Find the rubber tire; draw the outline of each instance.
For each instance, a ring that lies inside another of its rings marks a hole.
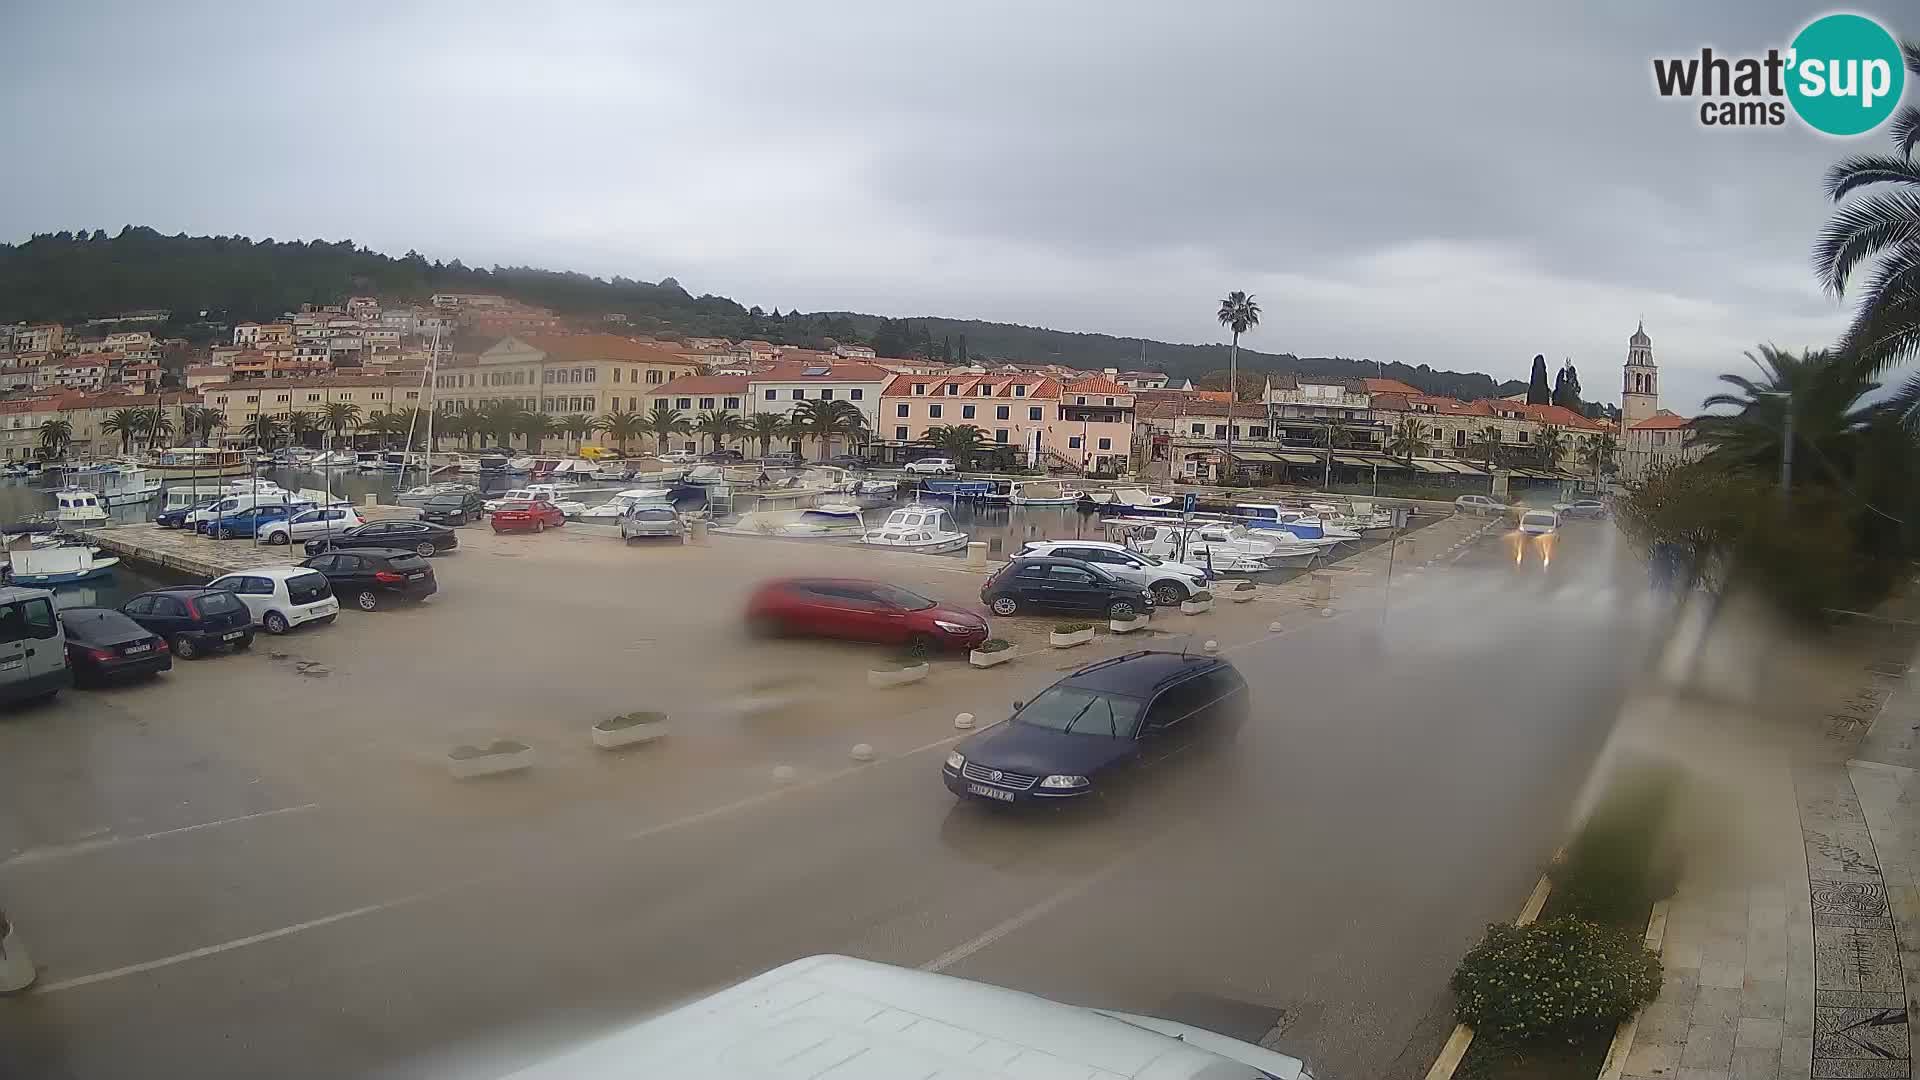
[[[1015,615],[1019,610],[1019,602],[1012,596],[1004,595],[996,598],[991,602],[990,607],[994,614],[1004,617]]]
[[[1162,606],[1171,606],[1185,601],[1190,594],[1190,590],[1176,582],[1168,581],[1155,586],[1152,590],[1156,604]]]
[[[534,527],[536,534],[542,533],[545,531],[546,527],[544,520],[536,520]]]
[[[1139,612],[1129,600],[1115,600],[1108,607],[1108,615],[1111,620],[1122,621],[1132,620]]]
[[[939,643],[933,635],[924,633],[913,634],[908,640],[906,650],[909,656],[919,659],[925,659],[939,651]]]
[[[290,534],[277,532],[270,534],[267,538],[267,543],[271,546],[290,546]]]
[[[370,612],[376,610],[379,606],[379,597],[376,591],[368,589],[363,589],[355,597],[356,605],[360,610]]]
[[[414,547],[415,552],[423,558],[430,558],[436,553],[437,549],[433,543],[429,542],[422,542]]]
[[[169,646],[173,655],[182,661],[189,661],[197,658],[200,654],[197,646],[192,639],[184,635],[177,635],[169,641]]]
[[[251,649],[254,643],[255,638],[253,634],[249,632],[231,646],[234,652],[243,652]]]
[[[270,611],[262,618],[262,627],[267,633],[278,636],[287,633],[291,628],[285,616],[278,612]]]

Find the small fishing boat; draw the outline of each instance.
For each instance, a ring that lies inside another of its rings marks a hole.
[[[1090,503],[1092,508],[1103,512],[1149,512],[1170,509],[1176,504],[1172,496],[1156,495],[1143,488],[1117,488],[1110,491],[1097,491],[1085,493],[1082,503]]]
[[[483,508],[490,513],[500,508],[504,503],[538,500],[543,500],[552,504],[566,516],[572,518],[580,516],[588,507],[576,497],[583,491],[578,485],[556,484],[530,484],[524,487],[512,489],[503,495],[483,502]]]
[[[861,479],[850,481],[847,486],[846,494],[856,503],[865,509],[887,505],[897,501],[899,488],[898,480]]]
[[[671,506],[671,490],[664,487],[646,487],[629,489],[618,492],[604,503],[586,508],[579,516],[582,521],[606,523],[618,521],[631,507],[643,505]]]
[[[1274,504],[1244,503],[1233,506],[1233,516],[1253,530],[1266,533],[1283,532],[1303,541],[1327,541],[1326,546],[1342,542],[1359,540],[1359,532],[1327,524],[1319,517],[1304,511]]]
[[[304,467],[313,470],[347,467],[355,464],[355,457],[352,453],[336,450],[331,450],[319,454],[308,460]]]
[[[53,493],[56,503],[54,510],[47,516],[49,520],[63,527],[96,525],[108,520],[108,513],[99,495],[88,489],[77,487],[65,487]]]
[[[137,465],[114,464],[100,467],[89,471],[78,478],[78,485],[94,491],[106,506],[124,505],[149,502],[158,495],[164,486],[158,477],[149,477],[145,469]]]
[[[959,550],[968,544],[967,534],[952,527],[947,511],[940,507],[915,505],[895,509],[879,529],[867,532],[859,541],[864,545],[923,553],[936,553]]]
[[[99,555],[99,548],[82,545],[60,545],[48,547],[35,546],[8,552],[9,581],[15,585],[38,586],[64,585],[107,576],[120,561],[117,557]]]
[[[846,503],[823,503],[801,511],[792,521],[775,526],[772,531],[773,535],[785,537],[803,538],[858,537],[865,535],[866,530],[861,507]]]
[[[1015,481],[1010,486],[1007,501],[1014,506],[1037,507],[1065,507],[1077,505],[1082,497],[1081,491],[1065,488],[1053,481]]]
[[[943,498],[980,498],[990,496],[995,492],[994,482],[989,480],[962,480],[934,477],[922,477],[920,481],[924,493],[930,497]]]

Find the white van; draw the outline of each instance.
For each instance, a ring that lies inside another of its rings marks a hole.
[[[836,955],[822,955],[798,960],[513,1074],[519,1080],[628,1080],[641,1077],[680,1080],[759,1080],[767,1076],[858,1077],[968,1076],[975,1077],[1101,1076],[1159,1080],[1313,1080],[1301,1060],[1199,1028],[1153,1018],[1073,1006],[987,984]]]
[[[53,594],[49,591],[18,587],[0,588],[0,703],[52,698],[62,689],[72,685],[72,676],[66,655],[64,632],[53,607]]]

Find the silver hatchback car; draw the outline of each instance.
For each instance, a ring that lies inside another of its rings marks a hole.
[[[684,520],[678,512],[670,506],[660,505],[637,505],[628,509],[620,519],[620,532],[623,540],[630,542],[635,539],[644,537],[685,539],[686,527]]]

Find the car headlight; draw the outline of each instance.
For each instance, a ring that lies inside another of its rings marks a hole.
[[[935,619],[934,623],[937,627],[949,633],[956,634],[964,634],[978,630],[975,626]]]
[[[960,753],[956,751],[948,754],[946,761],[946,767],[953,770],[958,771],[965,765],[965,757]]]
[[[1076,775],[1050,775],[1041,780],[1040,787],[1046,789],[1075,789],[1087,787],[1090,783],[1087,777]]]

